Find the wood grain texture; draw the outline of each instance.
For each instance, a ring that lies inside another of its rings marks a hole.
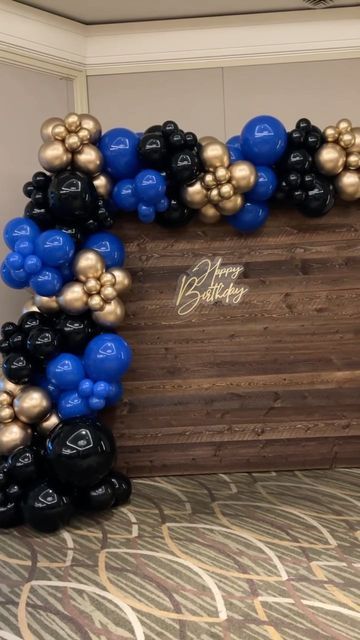
[[[122,216],[115,229],[127,247],[127,266],[133,274],[134,285],[127,301],[127,318],[120,332],[132,346],[134,353],[133,365],[124,380],[124,401],[105,413],[106,422],[113,428],[118,446],[118,466],[133,476],[304,468],[324,468],[336,465],[360,465],[360,322],[360,206],[337,205],[324,219],[310,220],[292,210],[272,209],[269,221],[258,234],[242,237],[225,222],[215,226],[206,226],[194,220],[187,228],[171,231],[154,225],[142,225],[132,216]],[[190,316],[180,317],[174,304],[178,278],[202,258],[221,256],[224,264],[242,264],[245,268],[238,281],[250,289],[238,306],[200,305]]]

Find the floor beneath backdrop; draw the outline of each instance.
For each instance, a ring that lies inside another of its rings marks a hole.
[[[134,496],[129,505],[102,516],[74,520],[68,530],[49,536],[40,536],[25,528],[3,532],[0,537],[0,638],[34,640],[267,640],[354,640],[360,638],[360,551],[359,470],[348,470],[239,474],[158,478],[134,481]]]

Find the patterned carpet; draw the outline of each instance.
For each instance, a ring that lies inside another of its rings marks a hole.
[[[0,537],[1,575],[0,637],[9,640],[212,640],[354,640],[360,638],[360,607],[359,498],[360,470],[348,470],[176,477],[135,481],[133,498],[128,506],[94,518],[78,518],[66,531],[50,536],[37,535],[25,528],[2,532]]]

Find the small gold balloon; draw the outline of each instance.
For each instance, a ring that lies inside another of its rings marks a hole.
[[[26,313],[30,311],[34,311],[38,312],[39,310],[39,308],[35,305],[34,300],[34,298],[33,297],[26,301],[22,308],[22,314]]]
[[[4,407],[8,406],[12,404],[13,397],[12,394],[6,391],[1,391],[0,394],[0,407]]]
[[[125,307],[123,303],[117,298],[116,298],[105,305],[104,309],[100,311],[96,311],[92,313],[93,320],[103,327],[110,329],[114,329],[120,326],[125,316]]]
[[[229,170],[225,167],[220,166],[222,167],[218,167],[215,171],[215,176],[218,183],[224,183],[228,182],[230,178],[230,174]]]
[[[66,136],[64,143],[68,151],[73,152],[74,152],[79,150],[81,146],[81,142],[77,134],[75,133],[71,133]]]
[[[219,191],[220,190],[216,187],[214,187],[210,192],[208,198],[209,196],[209,201],[213,204],[218,204],[216,203],[220,202],[221,198]]]
[[[202,178],[202,181],[203,185],[210,189],[216,186],[217,182],[217,181],[214,174],[210,172],[209,173],[205,173]]]
[[[182,190],[182,198],[185,204],[189,207],[195,209],[199,209],[207,203],[208,199],[208,192],[203,186],[199,179],[198,181],[190,185],[185,186]]]
[[[354,127],[353,129],[352,127],[352,132],[355,137],[355,141],[353,145],[350,147],[349,151],[352,152],[360,152],[360,127]]]
[[[341,133],[349,131],[352,127],[352,123],[349,119],[345,118],[344,118],[340,120],[339,120],[336,125],[337,128],[340,132]]]
[[[55,172],[63,170],[67,168],[71,162],[71,154],[65,147],[62,141],[56,140],[49,141],[42,144],[39,150],[38,158],[41,165],[44,169],[50,172]]]
[[[102,198],[106,199],[110,196],[112,189],[112,182],[110,178],[107,174],[101,173],[95,176],[94,176],[92,180],[98,194]]]
[[[249,162],[245,161],[237,161],[230,165],[230,178],[231,182],[235,189],[239,193],[243,193],[248,191],[253,188],[256,182],[257,178],[257,173],[255,168],[253,164]]]
[[[77,132],[76,132],[82,144],[86,144],[90,142],[91,137],[90,132],[89,130],[81,127]]]
[[[81,129],[82,127],[89,131],[90,135],[90,139],[92,143],[96,143],[99,139],[101,135],[101,124],[97,118],[89,114],[80,114]]]
[[[105,303],[102,297],[98,294],[94,294],[89,297],[88,302],[88,306],[91,311],[102,311],[105,307]]]
[[[91,144],[85,144],[80,150],[74,153],[73,158],[73,164],[75,168],[86,173],[90,175],[95,175],[101,172],[103,164],[103,157],[101,153],[98,148]]]
[[[41,422],[50,413],[52,405],[49,394],[42,388],[34,386],[26,386],[15,398],[13,404],[14,410],[17,418],[27,424],[33,424],[37,422]]]
[[[15,413],[12,407],[13,406],[3,406],[1,407],[0,408],[0,423],[7,423],[12,421],[15,417]]]
[[[109,270],[115,277],[115,282],[113,285],[118,295],[123,295],[131,289],[132,283],[132,278],[130,273],[125,269],[118,267],[114,267]]]
[[[199,143],[202,145],[209,144],[207,143],[214,142],[218,142],[218,140],[216,137],[212,136],[203,136],[199,139]]]
[[[80,314],[86,311],[88,307],[88,296],[84,289],[82,282],[70,282],[63,287],[58,298],[58,301],[61,309],[72,315]]]
[[[86,292],[90,295],[96,294],[100,291],[101,285],[99,280],[95,278],[89,278],[85,281],[84,286],[84,288]]]
[[[337,141],[340,132],[339,131],[336,126],[329,126],[324,129],[323,133],[324,137],[327,142],[333,142]]]
[[[348,148],[352,146],[355,142],[355,136],[351,131],[347,131],[340,134],[338,141],[339,144],[344,148]]]
[[[0,427],[0,455],[9,455],[17,449],[23,446],[26,446],[30,444],[32,436],[32,431],[30,427],[17,420],[13,421]]]
[[[61,421],[59,415],[55,412],[51,412],[48,417],[37,425],[37,432],[42,435],[47,436],[60,422]]]
[[[64,123],[66,127],[69,132],[76,132],[81,127],[81,123],[80,116],[77,114],[72,112],[67,115],[64,119]]]
[[[52,130],[55,125],[64,125],[64,121],[59,117],[51,117],[46,120],[45,120],[41,126],[40,132],[42,140],[46,142],[53,140],[53,137]]]
[[[55,296],[49,297],[41,296],[35,293],[34,298],[34,304],[36,309],[44,313],[56,313],[60,308],[58,300]]]
[[[245,200],[243,195],[239,194],[234,194],[231,198],[221,201],[217,206],[217,208],[222,215],[232,215],[241,209],[244,204]]]
[[[221,218],[221,214],[218,211],[213,205],[209,203],[203,207],[201,209],[199,213],[199,217],[201,221],[207,224],[214,224],[218,222]]]
[[[65,140],[66,137],[68,132],[64,124],[58,124],[54,125],[51,131],[52,137],[56,140]]]
[[[9,381],[6,377],[2,376],[0,378],[0,390],[1,392],[5,391],[12,395],[10,396],[15,396],[22,390],[23,386],[15,384]]]
[[[109,271],[102,273],[100,277],[100,282],[102,286],[114,286],[116,281],[114,274]]]
[[[99,279],[105,269],[105,264],[101,255],[93,249],[82,249],[76,256],[73,263],[73,270],[76,278],[82,282],[86,282],[90,278]]]
[[[100,294],[102,298],[105,302],[110,302],[116,298],[117,297],[117,293],[114,287],[109,285],[105,285],[107,286],[102,287],[100,293]]]
[[[200,149],[200,156],[201,160],[206,168],[215,170],[217,168],[222,166],[227,167],[230,161],[228,149],[227,149],[226,145],[219,141],[214,141],[204,144]]]
[[[336,177],[335,182],[335,187],[341,199],[348,201],[354,201],[360,198],[360,175],[355,171],[348,170],[344,170]]]
[[[360,154],[356,152],[352,152],[347,154],[346,163],[347,168],[354,170],[359,169],[360,167]]]
[[[346,152],[339,145],[332,143],[324,143],[315,154],[315,164],[321,173],[328,176],[335,176],[344,168],[346,160]]]
[[[219,192],[222,199],[227,199],[231,198],[234,194],[234,188],[232,184],[230,183],[224,183],[226,184],[222,184],[219,188]]]

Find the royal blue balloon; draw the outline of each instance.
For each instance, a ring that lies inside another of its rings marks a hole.
[[[42,233],[37,239],[35,245],[35,252],[46,265],[56,267],[70,262],[75,252],[75,244],[70,235],[60,230],[49,230]]]
[[[80,397],[76,391],[68,391],[61,394],[58,401],[57,408],[59,415],[62,420],[78,417],[91,413],[88,403],[84,398]]]
[[[108,232],[100,232],[89,236],[84,243],[84,248],[90,248],[96,250],[103,258],[108,269],[115,266],[123,266],[125,258],[125,248],[123,242],[116,236],[112,233]]]
[[[46,370],[46,375],[49,381],[61,390],[72,390],[77,389],[80,383],[85,377],[85,371],[80,358],[70,353],[62,353],[51,360],[48,364]]]
[[[23,276],[19,279],[15,278],[13,272],[10,271],[6,264],[5,259],[1,266],[1,277],[4,283],[8,286],[15,289],[20,289],[24,288],[28,286],[28,274],[24,271],[17,272]]]
[[[110,387],[107,397],[107,406],[111,406],[114,405],[122,398],[123,394],[123,385],[120,383],[112,383],[108,386]]]
[[[80,382],[78,390],[79,395],[83,398],[87,398],[91,396],[93,392],[93,389],[94,385],[93,381],[87,378],[85,378]]]
[[[5,257],[5,262],[9,270],[13,272],[14,271],[22,269],[24,265],[24,259],[22,255],[20,253],[16,252],[11,252]]]
[[[132,212],[136,210],[138,203],[138,199],[135,193],[135,187],[134,180],[125,179],[118,182],[115,186],[112,193],[112,201],[116,204],[117,208],[123,211],[128,212]]]
[[[246,123],[241,133],[241,146],[245,159],[257,165],[271,165],[278,161],[285,151],[287,144],[287,134],[284,125],[275,117],[266,115],[262,115],[253,118]]]
[[[36,224],[33,220],[18,217],[9,221],[6,225],[4,229],[3,234],[4,240],[10,249],[14,250],[16,242],[20,239],[26,239],[33,243],[40,234],[40,230]]]
[[[14,247],[15,251],[19,253],[25,257],[30,255],[34,253],[34,244],[28,240],[26,239],[20,239],[18,240],[17,240]]]
[[[166,192],[166,182],[164,177],[157,171],[149,169],[144,170],[139,172],[135,179],[135,193],[138,199],[138,201],[148,205],[155,205],[162,200]]]
[[[132,355],[131,349],[125,340],[116,334],[104,333],[92,339],[88,344],[84,353],[83,362],[87,377],[95,381],[116,382],[119,377],[123,375],[131,363]]]
[[[237,230],[244,233],[250,233],[255,231],[261,227],[265,222],[269,214],[269,209],[267,205],[263,203],[254,203],[246,202],[242,209],[241,209],[235,214],[227,217],[228,222]]]
[[[38,274],[42,267],[42,263],[39,257],[35,255],[31,254],[25,258],[24,265],[24,270],[30,275]]]
[[[104,381],[99,381],[94,384],[93,391],[93,395],[99,398],[107,398],[108,395],[110,391],[110,384]]]
[[[144,203],[140,203],[137,208],[139,218],[142,222],[146,224],[151,223],[154,221],[156,214],[156,209],[154,205],[149,205]]]
[[[30,279],[30,285],[33,290],[39,295],[46,297],[50,297],[56,295],[61,289],[63,285],[63,280],[61,274],[58,270],[51,267],[43,267],[39,272]]]
[[[56,403],[58,400],[60,396],[60,389],[44,376],[35,380],[36,384],[48,392],[53,402]]]
[[[99,148],[104,157],[104,168],[114,179],[119,180],[126,178],[131,178],[135,176],[139,169],[139,162],[138,151],[139,137],[132,131],[125,128],[115,128],[104,133],[99,142]]]
[[[63,280],[63,283],[66,283],[74,279],[74,274],[70,264],[63,264],[65,265],[61,265],[58,269],[60,273]]]
[[[226,144],[229,152],[230,158],[231,163],[241,160],[245,160],[241,149],[241,137],[240,135],[236,135],[229,138],[229,139]]]
[[[89,408],[94,411],[98,411],[102,410],[105,406],[106,404],[105,399],[93,396],[89,398],[88,403]]]
[[[277,187],[277,178],[275,173],[270,167],[264,166],[256,166],[257,176],[257,180],[255,185],[246,195],[246,196],[250,202],[263,202],[271,198],[275,191]]]

